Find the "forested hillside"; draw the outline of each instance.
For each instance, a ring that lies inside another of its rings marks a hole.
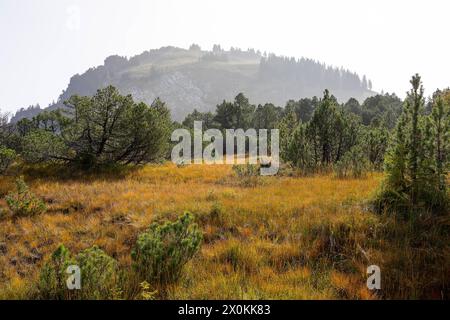
[[[252,50],[243,51],[235,48],[225,51],[217,44],[212,51],[203,51],[198,45],[192,45],[189,50],[173,47],[167,47],[148,51],[130,58],[115,56],[106,57],[104,64],[72,77],[68,86],[55,103],[49,106],[50,111],[63,106],[63,102],[76,94],[84,96],[93,95],[97,89],[111,85],[117,87],[122,94],[131,94],[135,100],[150,103],[158,97],[167,102],[174,120],[181,120],[195,108],[200,111],[213,111],[216,105],[224,99],[231,99],[240,92],[244,92],[254,103],[271,102],[278,105],[284,105],[288,100],[321,95],[325,89],[329,89],[339,101],[346,101],[352,97],[360,101],[374,94],[371,90],[372,85],[370,80],[342,68],[336,68],[305,58],[298,59],[283,57]],[[13,117],[12,122],[18,122],[21,118],[30,116],[29,110],[21,110]]]

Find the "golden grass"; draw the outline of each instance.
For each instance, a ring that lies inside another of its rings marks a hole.
[[[404,250],[405,243],[401,244],[385,236],[387,219],[369,212],[365,204],[380,183],[381,174],[371,174],[365,179],[337,180],[330,175],[310,177],[261,177],[256,187],[246,188],[236,183],[231,167],[223,165],[193,165],[182,167],[166,164],[146,166],[120,177],[106,176],[66,179],[35,177],[25,177],[32,190],[46,201],[48,208],[46,213],[36,217],[0,221],[0,298],[26,298],[27,289],[31,286],[43,262],[59,244],[64,243],[74,254],[93,245],[99,246],[126,268],[131,264],[130,253],[138,234],[152,222],[174,218],[185,211],[193,212],[204,233],[204,241],[201,251],[187,266],[180,282],[168,289],[167,298],[200,299],[370,299],[382,297],[415,298],[424,279],[415,279],[396,273],[386,278],[388,291],[376,294],[366,289],[366,267],[372,264],[391,267],[400,250],[415,257],[415,251]],[[441,261],[450,261],[443,247],[434,263],[444,272],[448,271]],[[0,178],[0,189],[3,193],[12,187],[11,178]],[[404,283],[407,288],[403,291],[394,289],[395,283]],[[415,261],[402,261],[407,267]]]

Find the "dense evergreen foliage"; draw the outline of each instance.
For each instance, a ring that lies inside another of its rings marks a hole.
[[[387,177],[376,203],[380,210],[393,210],[405,213],[421,210],[430,210],[434,212],[444,212],[448,207],[448,192],[446,184],[446,178],[448,171],[448,138],[450,133],[449,118],[450,120],[449,106],[444,103],[441,92],[436,93],[433,103],[431,115],[425,115],[424,110],[425,100],[423,95],[424,89],[419,75],[415,75],[411,81],[412,88],[408,94],[403,110],[393,134],[391,143],[385,159],[385,169]]]
[[[75,299],[96,300],[113,299],[118,282],[118,266],[116,261],[95,245],[80,252],[75,258],[71,253],[64,245],[60,245],[53,253],[41,269],[36,287],[37,291],[37,298],[48,300],[66,300]],[[67,271],[69,266],[76,266],[80,268],[80,288],[76,290],[67,290],[67,283],[68,275]]]
[[[164,285],[176,282],[180,277],[183,267],[194,255],[199,250],[202,239],[202,234],[193,220],[193,216],[189,213],[186,213],[174,222],[168,222],[164,224],[153,223],[147,230],[139,235],[134,249],[132,253],[132,258],[134,262],[134,266],[142,281],[147,281],[150,283],[157,283]]]
[[[157,98],[150,107],[143,103],[135,103],[130,96],[121,96],[114,87],[110,86],[100,90],[92,97],[85,97],[73,96],[66,103],[67,109],[40,113],[31,120],[23,119],[16,124],[15,134],[20,137],[21,143],[19,148],[24,159],[30,163],[51,162],[56,161],[74,163],[86,168],[92,168],[97,166],[120,163],[127,164],[137,164],[155,161],[164,157],[167,150],[171,126],[170,114],[164,103]]]
[[[447,210],[448,202],[448,191],[446,181],[449,168],[448,156],[449,152],[450,119],[449,110],[450,90],[438,91],[426,103],[420,78],[417,74],[411,81],[413,87],[404,102],[393,94],[376,95],[368,98],[361,104],[353,98],[342,104],[326,89],[322,98],[305,98],[298,101],[289,100],[283,109],[268,103],[255,108],[241,92],[233,102],[224,101],[217,106],[216,114],[195,112],[187,116],[183,124],[188,127],[196,120],[203,120],[208,128],[278,128],[280,132],[280,144],[281,158],[304,174],[334,170],[338,177],[361,177],[368,171],[386,169],[387,177],[377,203],[379,209],[392,209],[403,212],[423,209],[437,211]]]
[[[323,98],[304,98],[297,101],[289,99],[284,108],[278,107],[271,103],[255,106],[242,93],[238,94],[233,102],[224,101],[217,106],[215,113],[203,113],[196,110],[187,116],[181,125],[192,131],[194,121],[203,121],[204,129],[217,128],[222,130],[230,128],[242,128],[269,129],[276,128],[280,130],[280,144],[281,156],[284,161],[290,163],[304,174],[331,169],[355,146],[360,146],[352,151],[354,156],[356,151],[360,152],[359,158],[371,165],[363,167],[381,170],[390,132],[391,121],[396,122],[396,103],[402,101],[396,97],[389,94],[368,98],[361,106],[357,100],[352,98],[346,104],[340,104],[335,97],[326,89]],[[370,121],[363,121],[364,114]]]

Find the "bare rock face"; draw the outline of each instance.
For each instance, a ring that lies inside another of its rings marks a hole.
[[[49,107],[50,110],[63,107],[63,102],[73,95],[92,95],[100,88],[110,85],[116,86],[122,94],[131,94],[135,100],[150,103],[158,97],[165,101],[171,110],[172,118],[179,121],[195,109],[202,111],[214,111],[217,104],[221,103],[224,99],[232,100],[240,91],[249,97],[251,102],[256,104],[270,102],[282,106],[290,99],[298,99],[304,97],[320,96],[327,88],[342,102],[352,97],[361,100],[373,94],[367,87],[367,81],[354,73],[341,69],[332,68],[309,59],[297,59],[262,54],[253,50],[242,51],[238,49],[224,51],[217,46],[212,52],[202,51],[195,47],[188,50],[172,47],[165,47],[160,49],[148,51],[129,59],[117,56],[108,57],[103,65],[90,69],[81,75],[76,75],[71,78],[68,88],[62,93],[57,102]],[[36,112],[22,110],[17,113],[13,120],[34,116]]]

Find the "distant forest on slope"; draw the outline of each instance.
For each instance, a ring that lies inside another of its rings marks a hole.
[[[151,50],[130,58],[121,57],[116,55],[106,58],[104,64],[72,77],[68,86],[57,99],[46,110],[54,110],[64,106],[63,102],[69,99],[72,95],[91,96],[99,89],[113,84],[123,94],[131,94],[135,100],[150,103],[158,97],[167,102],[174,120],[180,121],[195,109],[202,112],[214,111],[216,106],[225,99],[233,99],[239,92],[243,92],[256,104],[269,102],[279,105],[285,105],[288,100],[322,95],[324,89],[329,89],[339,101],[344,102],[351,98],[361,101],[374,94],[371,81],[345,69],[332,67],[314,60],[305,58],[296,59],[264,53],[250,49],[245,51],[235,48],[226,51],[216,44],[211,51],[205,51],[195,44],[188,49],[169,47]],[[10,121],[16,122],[23,118],[31,118],[45,109],[38,105],[20,109]]]

